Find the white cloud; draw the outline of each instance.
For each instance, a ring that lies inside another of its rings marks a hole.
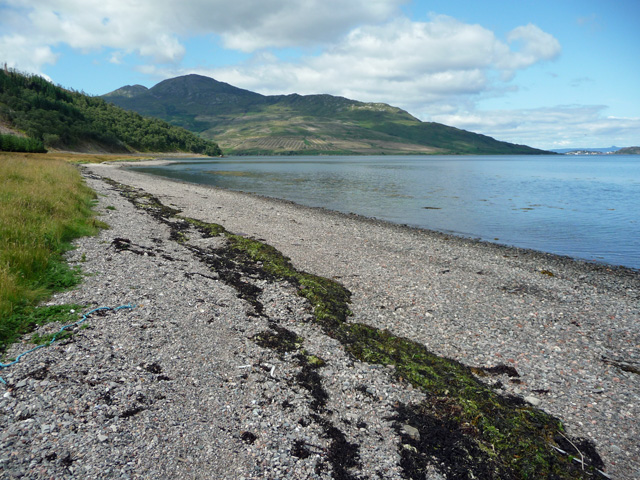
[[[33,45],[28,37],[21,35],[7,36],[0,36],[0,60],[4,65],[5,61],[9,67],[29,72],[39,72],[43,65],[57,63],[58,55],[53,52],[49,46],[45,45]]]
[[[109,59],[109,63],[115,64],[117,65],[122,64],[123,56],[122,52],[118,51],[114,51],[116,52],[112,52]]]
[[[143,45],[138,49],[141,56],[150,56],[154,58],[156,62],[163,63],[169,63],[181,59],[185,53],[185,47],[174,37],[167,34],[160,34],[154,39],[155,41]]]
[[[467,130],[481,132],[498,139],[545,149],[561,148],[566,146],[573,147],[602,147],[614,144],[621,146],[639,145],[640,141],[640,118],[624,118],[605,116],[606,105],[562,105],[560,106],[521,110],[503,110],[487,112],[473,112],[437,115],[433,120]]]
[[[0,26],[8,39],[20,36],[22,32],[28,32],[32,48],[65,44],[84,53],[104,47],[151,57],[154,61],[163,63],[180,62],[185,52],[180,40],[187,37],[212,34],[219,35],[227,48],[250,52],[275,47],[297,47],[329,42],[343,35],[358,24],[383,21],[396,13],[399,6],[408,0],[258,0],[231,1],[227,0],[140,0],[135,2],[127,0],[3,0],[6,7],[1,10]],[[5,57],[17,57],[10,52],[3,49],[0,54]]]
[[[227,48],[250,52],[272,48],[338,45],[327,57],[337,59],[361,55],[368,63],[359,62],[364,72],[392,76],[398,60],[402,60],[404,75],[411,66],[417,68],[417,74],[447,70],[483,68],[489,64],[512,70],[526,67],[538,61],[552,58],[559,53],[559,44],[554,37],[533,25],[518,27],[509,34],[508,42],[521,45],[518,51],[512,51],[507,44],[497,40],[492,32],[478,25],[465,24],[447,16],[437,16],[427,23],[412,22],[405,18],[389,21],[398,15],[400,6],[409,0],[259,0],[236,2],[225,0],[187,0],[177,3],[173,0],[57,0],[4,0],[12,9],[3,8],[0,23],[8,39],[28,31],[32,47],[64,45],[86,52],[104,47],[151,57],[159,63],[179,62],[185,53],[181,40],[187,37],[212,34],[220,36]]]
[[[257,0],[250,1],[208,0],[188,0],[178,3],[170,0],[3,0],[14,9],[4,9],[0,26],[7,32],[0,43],[0,57],[25,69],[39,70],[43,64],[56,62],[55,46],[64,44],[83,53],[108,48],[110,63],[123,63],[126,55],[135,54],[153,61],[157,72],[164,64],[173,72],[179,71],[185,48],[181,41],[191,36],[217,35],[227,47],[257,54],[251,62],[231,68],[208,70],[212,76],[236,85],[269,93],[330,93],[368,101],[384,101],[414,111],[427,104],[439,111],[441,103],[452,104],[450,96],[459,96],[464,104],[470,96],[482,94],[495,87],[495,77],[509,78],[515,71],[552,58],[559,53],[559,44],[553,36],[532,25],[518,27],[509,34],[506,42],[499,40],[493,32],[479,25],[466,24],[447,16],[432,16],[429,22],[414,22],[398,15],[398,7],[408,0]],[[266,54],[269,47],[306,46],[323,47],[320,54],[286,62]],[[11,43],[21,43],[21,49],[9,48]]]
[[[226,12],[224,24],[216,25],[216,32],[222,36],[226,47],[247,52],[251,52],[270,47],[308,46],[331,43],[359,24],[382,22],[397,13],[397,8],[407,0],[353,0],[345,2],[344,0],[270,0],[267,7],[263,2],[256,4],[237,2],[238,6]]]
[[[521,44],[520,49],[507,55],[505,55],[499,60],[499,64],[506,68],[515,69],[520,69],[528,67],[543,60],[551,60],[555,58],[560,54],[561,48],[558,40],[535,25],[530,24],[518,27],[511,31],[507,37],[509,44]]]

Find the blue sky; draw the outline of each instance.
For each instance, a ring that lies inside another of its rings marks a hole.
[[[513,142],[544,148],[624,146],[640,145],[640,30],[637,26],[640,10],[639,0],[413,0],[137,0],[0,0],[0,62],[25,72],[43,75],[60,85],[98,96],[126,85],[140,84],[150,87],[164,79],[193,72],[264,94],[327,93],[363,101],[382,102],[403,108],[422,120],[439,122]]]

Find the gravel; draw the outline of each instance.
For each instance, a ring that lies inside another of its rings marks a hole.
[[[150,193],[188,217],[221,224],[229,231],[263,240],[286,254],[297,268],[340,281],[352,292],[353,319],[425,344],[433,352],[479,368],[509,364],[521,377],[497,376],[501,391],[516,395],[563,420],[569,435],[593,440],[612,479],[640,479],[640,328],[639,315],[640,277],[637,271],[574,261],[566,258],[489,244],[234,192],[169,181],[102,164],[82,167],[88,184],[99,194],[98,212],[110,228],[96,237],[80,239],[68,259],[86,274],[79,288],[54,296],[50,304],[79,303],[89,309],[133,304],[134,308],[94,312],[72,338],[29,354],[18,364],[0,372],[8,385],[0,390],[0,469],[2,478],[292,478],[403,478],[398,449],[401,441],[394,418],[394,405],[419,402],[424,395],[396,379],[391,368],[357,362],[310,321],[310,308],[289,283],[258,278],[245,278],[261,290],[262,315],[200,260],[193,250],[220,247],[220,237],[206,238],[184,225],[187,242],[175,242],[168,224],[136,208],[101,176]],[[280,351],[260,346],[255,337],[281,328],[296,335],[299,343],[293,350]],[[299,359],[302,350],[327,362],[323,368],[310,370]],[[12,347],[8,358],[28,349],[27,340]],[[53,323],[38,330],[42,335],[61,328]],[[425,478],[441,479],[435,468],[425,473]],[[404,434],[414,436],[417,429],[405,424]]]

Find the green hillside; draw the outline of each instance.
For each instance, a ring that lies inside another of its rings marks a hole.
[[[381,103],[366,103],[329,95],[288,95],[266,96],[198,75],[188,75],[163,81],[149,89],[139,85],[123,87],[102,97],[108,101],[123,108],[163,119],[172,124],[182,126],[206,138],[216,140],[225,154],[540,154],[548,152],[496,140],[490,137],[435,123],[422,122],[404,110]]]
[[[122,109],[102,99],[63,89],[40,77],[27,75],[8,70],[0,70],[0,134],[0,150],[11,151],[45,151],[45,148],[78,151],[129,152],[186,152],[218,156],[221,152],[217,144],[203,139],[191,132],[156,118],[144,118],[140,114]]]

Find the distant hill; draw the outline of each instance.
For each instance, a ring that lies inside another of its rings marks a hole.
[[[616,154],[624,154],[629,155],[631,154],[636,155],[640,154],[640,146],[634,146],[632,147],[628,147],[620,149],[619,150],[614,153]]]
[[[122,109],[101,99],[61,88],[42,78],[8,70],[0,70],[0,151],[43,151],[47,148],[82,151],[125,152],[178,152],[199,153],[216,156],[222,154],[217,144],[203,139],[191,132],[156,118],[144,118],[140,114]],[[138,88],[131,87],[132,94],[140,93]]]
[[[617,151],[621,148],[616,146],[612,146],[610,147],[603,147],[581,148],[574,148],[554,149],[550,151],[563,154],[574,152],[589,152],[608,153],[612,153]]]
[[[614,146],[610,147],[604,148],[584,148],[578,149],[574,148],[570,149],[555,149],[551,151],[558,153],[570,155],[600,155],[623,154],[629,155],[630,154],[640,154],[640,147],[635,146],[622,148]]]
[[[216,139],[225,154],[483,154],[541,154],[549,152],[496,140],[490,137],[436,123],[422,122],[405,111],[383,103],[366,103],[330,95],[284,95],[266,96],[198,75],[188,75],[163,81],[149,89],[139,85],[123,87],[103,96],[105,100],[128,110],[163,119],[172,124],[182,126],[208,139]]]

